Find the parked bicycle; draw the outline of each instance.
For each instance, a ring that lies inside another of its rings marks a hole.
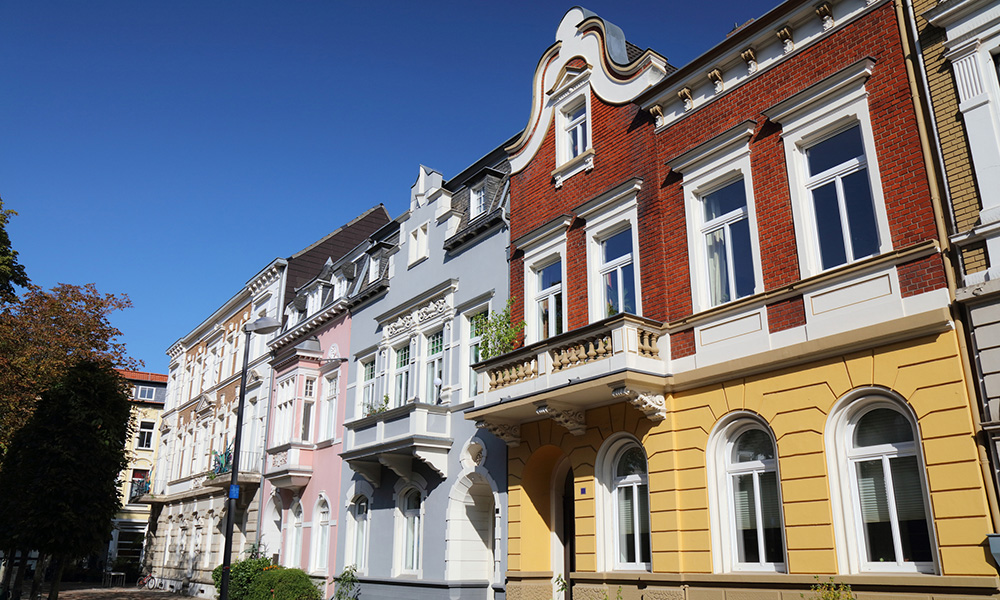
[[[154,589],[156,586],[156,582],[155,578],[151,572],[140,576],[137,582],[137,587],[141,588],[145,587],[149,589]]]

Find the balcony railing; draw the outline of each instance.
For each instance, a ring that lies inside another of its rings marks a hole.
[[[133,479],[131,481],[128,503],[133,503],[146,494],[150,492],[151,486],[151,481],[148,474],[145,478]]]

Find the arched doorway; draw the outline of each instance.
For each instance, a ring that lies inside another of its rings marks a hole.
[[[447,517],[446,574],[447,579],[495,582],[495,492],[484,474],[474,471],[461,478],[455,485],[450,495]]]

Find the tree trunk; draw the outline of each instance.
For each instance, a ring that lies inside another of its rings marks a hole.
[[[31,600],[38,600],[40,597],[41,591],[41,585],[44,580],[44,575],[49,559],[49,555],[39,555],[37,560],[29,598]]]
[[[20,559],[16,573],[14,578],[14,582],[11,597],[12,600],[20,600],[23,589],[23,581],[25,572],[26,572],[28,560],[28,555],[30,551],[22,549],[20,552]]]
[[[0,600],[7,600],[9,597],[10,588],[14,566],[16,550],[12,549],[5,550],[4,558],[6,563],[4,567],[2,583],[0,583]]]
[[[65,565],[65,557],[59,556],[54,558],[57,562],[56,571],[55,569],[50,586],[50,591],[48,596],[48,600],[58,600],[59,589]]]

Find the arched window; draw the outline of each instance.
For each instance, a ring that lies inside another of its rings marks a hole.
[[[367,497],[363,496],[358,496],[351,506],[350,510],[353,518],[353,532],[351,544],[353,564],[357,570],[362,572],[366,569],[368,544],[369,518],[369,501]]]
[[[922,472],[913,425],[909,418],[889,404],[875,403],[856,412],[848,422],[846,433],[848,469],[854,510],[863,550],[860,563],[863,570],[881,570],[894,566],[900,569],[927,571],[933,570],[933,551]]]
[[[614,544],[615,567],[619,569],[648,569],[651,565],[649,506],[647,463],[644,451],[637,443],[630,442],[621,446],[613,456],[611,488],[613,496]]]
[[[771,570],[784,571],[784,546],[775,447],[769,433],[756,424],[744,425],[735,430],[727,445],[725,456],[727,480],[727,498],[732,504],[730,508],[733,543],[734,569]]]
[[[288,533],[288,542],[286,548],[286,555],[285,566],[290,567],[298,567],[301,559],[302,540],[303,536],[302,528],[303,522],[303,514],[302,507],[300,502],[295,502],[290,510],[291,515],[290,526]]]
[[[422,501],[420,492],[413,488],[403,493],[401,505],[404,523],[404,538],[402,567],[404,571],[412,572],[420,570],[421,534],[421,507]]]
[[[317,527],[313,536],[312,544],[313,548],[312,555],[312,571],[316,573],[327,573],[328,552],[330,540],[330,508],[328,503],[325,498],[320,498],[314,514],[314,518],[317,522]]]

